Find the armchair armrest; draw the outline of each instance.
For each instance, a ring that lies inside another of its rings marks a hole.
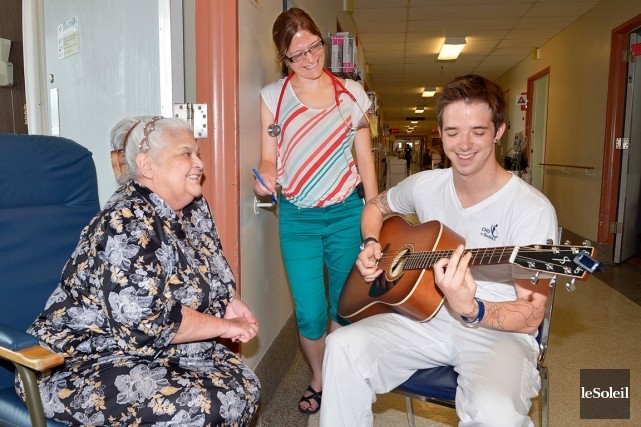
[[[12,362],[21,378],[25,391],[27,405],[32,427],[45,427],[47,422],[44,415],[35,372],[40,372],[64,363],[64,357],[60,354],[52,352],[41,346],[36,338],[11,326],[0,324],[0,357]]]
[[[6,325],[0,324],[0,357],[20,365],[39,372],[59,365],[64,362],[64,357],[60,354],[52,352],[45,348],[39,345],[38,340],[27,333]]]

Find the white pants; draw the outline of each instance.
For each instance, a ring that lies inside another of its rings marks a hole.
[[[353,427],[373,425],[372,404],[378,394],[386,393],[401,384],[418,369],[451,364],[459,374],[456,395],[456,410],[462,426],[533,426],[528,416],[532,398],[536,397],[540,388],[540,379],[536,366],[538,346],[534,337],[526,334],[502,332],[480,327],[469,327],[450,314],[445,304],[433,319],[422,324],[398,314],[384,314],[371,317],[332,332],[327,337],[323,368],[323,396],[320,415],[320,427]]]

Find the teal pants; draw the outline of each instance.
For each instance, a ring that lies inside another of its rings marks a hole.
[[[361,239],[360,220],[364,202],[355,191],[342,203],[320,208],[300,208],[280,197],[279,218],[281,248],[295,306],[295,311],[299,333],[306,338],[313,340],[321,338],[326,331],[328,323],[327,311],[329,295],[329,314],[332,320],[338,322],[337,305],[339,297],[347,276],[358,256]],[[327,271],[328,286],[326,291],[325,282],[325,267]]]

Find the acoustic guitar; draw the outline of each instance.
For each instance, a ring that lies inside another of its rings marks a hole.
[[[440,259],[450,257],[458,245],[464,243],[464,239],[439,221],[431,221],[417,225],[411,225],[402,216],[392,216],[384,221],[379,238],[383,253],[378,266],[384,271],[374,282],[365,282],[355,265],[351,269],[339,299],[338,314],[346,320],[353,322],[375,314],[397,312],[419,321],[427,321],[438,311],[444,301],[444,296],[434,281],[433,265]],[[565,276],[574,279],[585,280],[589,274],[601,268],[600,263],[593,259],[594,248],[585,246],[543,245],[537,244],[528,246],[495,247],[471,249],[472,255],[470,267],[512,263],[533,271],[533,282],[539,278],[540,273],[546,273],[543,277]]]

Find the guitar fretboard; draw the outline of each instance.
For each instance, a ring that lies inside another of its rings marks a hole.
[[[492,265],[505,264],[509,263],[515,248],[514,246],[506,246],[502,247],[480,248],[465,251],[472,253],[472,258],[470,262],[470,266]],[[437,261],[443,258],[450,258],[454,251],[452,250],[447,250],[443,251],[414,252],[406,255],[404,265],[404,269],[421,269],[432,268]]]

